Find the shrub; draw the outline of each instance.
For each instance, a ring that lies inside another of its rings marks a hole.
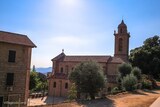
[[[111,94],[116,94],[120,92],[118,88],[119,87],[114,87],[113,89],[112,87]]]
[[[138,80],[141,80],[142,76],[141,74],[141,70],[137,67],[134,67],[131,72],[134,76],[136,76]]]
[[[149,76],[144,74],[143,73],[141,82],[142,84],[142,88],[145,89],[152,89],[152,82],[149,77]]]
[[[137,89],[142,89],[142,83],[140,82],[138,83],[137,83],[136,87],[137,85]]]
[[[118,86],[118,89],[122,90],[122,88],[123,88],[121,84],[122,80],[121,74],[119,72],[118,75],[116,79],[116,80],[118,84],[117,88]]]
[[[118,68],[119,73],[120,72],[121,77],[123,77],[131,73],[132,68],[131,64],[127,63],[125,63],[121,64]]]
[[[76,87],[75,83],[72,83],[71,87],[68,93],[68,97],[70,101],[71,101],[77,98],[77,94]]]
[[[144,79],[142,81],[142,88],[145,89],[152,89],[152,82],[150,80]]]
[[[121,83],[123,87],[124,87],[126,91],[132,91],[136,89],[137,89],[137,82],[138,84],[137,78],[132,74],[128,74],[130,75],[126,75],[125,78],[124,76]]]

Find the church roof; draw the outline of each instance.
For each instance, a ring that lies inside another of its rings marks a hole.
[[[105,63],[109,62],[110,63],[124,63],[124,62],[121,58],[115,57],[113,57],[109,55],[98,55],[100,56],[96,55],[84,55],[86,56],[83,55],[79,56],[75,56],[65,55],[63,51],[62,53],[53,58],[52,61],[57,61],[72,62],[78,62],[93,61]]]
[[[0,31],[0,42],[9,43],[14,44],[27,46],[32,47],[36,47],[36,45],[25,35],[14,33],[4,31]]]
[[[65,56],[64,61],[68,61],[79,62],[90,61],[90,60],[98,62],[108,62],[108,61],[111,56]]]
[[[65,55],[62,51],[62,53],[53,58],[52,61],[55,60],[63,59],[65,56]]]
[[[123,27],[127,27],[123,20],[122,20],[120,24],[119,23],[118,28]]]
[[[125,62],[120,58],[116,57],[111,57],[110,61],[108,62],[113,63],[120,63],[120,64]]]
[[[80,62],[89,61],[104,62],[108,62],[108,61],[111,56],[95,56],[97,55],[93,56],[94,55],[88,56],[90,55],[82,56],[84,55],[80,56],[69,56],[65,55],[62,51],[62,53],[52,59],[52,61],[55,60],[55,61],[59,60],[59,61],[74,62]]]

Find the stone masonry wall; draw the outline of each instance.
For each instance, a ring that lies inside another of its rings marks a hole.
[[[29,80],[30,64],[31,52],[31,48],[25,46],[19,45],[10,44],[6,43],[0,43],[0,96],[4,96],[4,97],[9,95],[16,94],[21,96],[21,101],[23,102],[27,101],[28,92],[29,84]],[[7,91],[6,84],[6,79],[7,73],[14,73],[14,78],[13,91]],[[15,63],[9,62],[8,63],[8,58],[9,50],[15,50],[16,52],[16,59]]]

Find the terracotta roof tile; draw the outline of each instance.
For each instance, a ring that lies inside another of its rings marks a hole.
[[[108,62],[108,61],[111,56],[65,56],[64,59],[64,61],[70,61],[77,62],[90,61],[90,60],[98,62]]]
[[[32,47],[36,47],[36,45],[25,35],[13,33],[10,32],[0,31],[0,42],[8,43],[22,45]]]
[[[120,63],[118,64],[123,63],[125,62],[120,58],[116,57],[112,57],[108,55],[104,56],[106,55],[102,56],[97,56],[99,55],[95,56],[97,55],[93,56],[88,56],[90,55],[86,56],[81,55],[83,56],[70,56],[66,55],[63,53],[60,54],[52,59],[52,62],[54,60],[58,61],[59,59],[59,61],[74,62],[80,62],[89,61],[93,61],[107,63],[107,62],[112,63]]]
[[[52,59],[52,61],[55,60],[63,59],[65,56],[65,55],[66,54],[62,53],[58,55]]]

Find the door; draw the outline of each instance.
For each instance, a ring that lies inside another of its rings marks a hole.
[[[0,96],[0,107],[2,107],[3,103],[3,97]]]

